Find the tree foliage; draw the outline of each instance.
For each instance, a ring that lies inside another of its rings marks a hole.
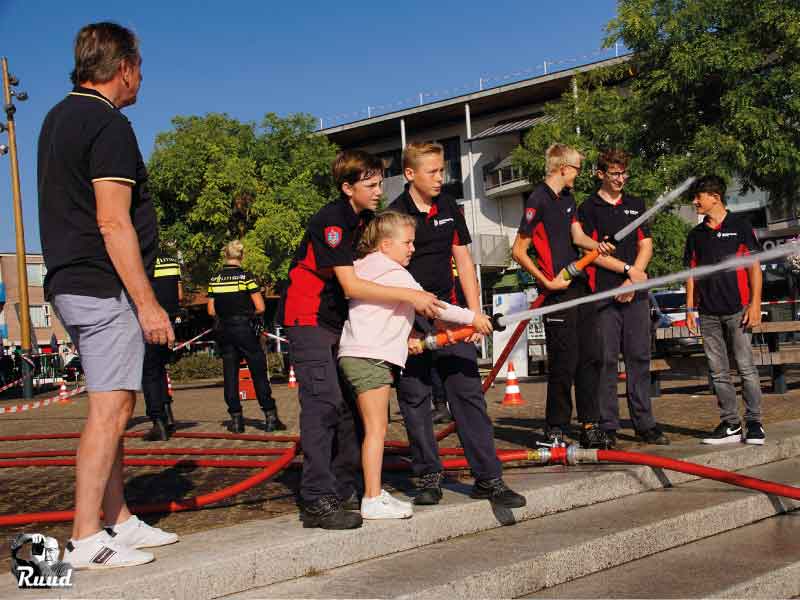
[[[224,114],[210,114],[203,117],[177,117],[173,119],[173,130],[159,134],[149,165],[149,184],[159,215],[161,238],[181,252],[189,279],[195,286],[204,286],[221,262],[221,249],[226,242],[236,238],[242,239],[245,246],[245,267],[264,283],[270,286],[285,277],[292,254],[302,238],[307,221],[334,193],[329,169],[337,148],[323,136],[315,135],[313,118],[297,114],[284,119],[269,112],[258,128],[254,123],[242,123]]]

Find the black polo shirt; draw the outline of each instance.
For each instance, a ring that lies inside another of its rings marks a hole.
[[[407,269],[423,289],[450,303],[458,304],[452,265],[452,246],[464,246],[472,241],[463,215],[454,199],[444,194],[435,197],[429,212],[425,213],[418,209],[409,192],[409,187],[407,183],[404,192],[389,205],[388,209],[413,216],[417,222],[414,246],[415,250]]]
[[[716,264],[733,256],[745,255],[759,250],[760,246],[750,223],[729,211],[721,224],[715,229],[708,224],[708,217],[690,231],[686,241],[684,260],[685,265],[691,267]],[[699,311],[713,315],[729,315],[737,312],[750,303],[750,292],[748,268],[741,268],[734,271],[726,271],[695,281]]]
[[[578,218],[585,233],[596,240],[610,239],[620,230],[645,212],[646,208],[643,200],[624,192],[616,204],[611,204],[595,193],[588,197],[578,209]],[[619,242],[612,240],[616,247],[614,256],[623,262],[633,265],[636,259],[639,241],[652,237],[647,224],[643,224]],[[590,286],[593,291],[603,291],[621,286],[627,280],[627,275],[591,265],[586,270]],[[646,291],[637,293],[637,299],[644,299],[648,295]]]
[[[153,287],[157,300],[167,313],[171,315],[176,315],[179,311],[179,298],[178,289],[181,279],[181,270],[180,263],[177,258],[170,256],[162,255],[157,257],[152,282]]]
[[[363,228],[373,215],[370,210],[357,214],[347,198],[343,196],[320,209],[310,220],[305,234],[293,258],[288,274],[289,284],[282,296],[279,318],[285,326],[324,326],[335,331],[341,331],[348,314],[348,304],[343,291],[333,271],[333,267],[353,265],[355,250]]]
[[[563,268],[578,259],[578,253],[572,242],[571,225],[577,221],[576,203],[571,191],[566,188],[558,195],[543,181],[534,187],[526,202],[518,231],[521,235],[531,237],[539,269],[551,281]]]
[[[77,87],[48,113],[41,129],[38,145],[38,187],[40,238],[47,271],[44,285],[48,299],[59,292],[104,298],[118,296],[123,286],[106,250],[98,225],[93,182],[105,180],[124,182],[132,185],[131,219],[137,234],[143,263],[147,273],[152,274],[158,246],[156,214],[149,194],[146,189],[147,173],[131,123],[109,100],[94,90]]]
[[[214,299],[214,306],[216,314],[222,319],[230,317],[250,317],[254,315],[255,309],[252,299],[251,294],[260,290],[260,287],[250,273],[235,265],[225,265],[220,272],[210,280],[208,290],[208,297]]]

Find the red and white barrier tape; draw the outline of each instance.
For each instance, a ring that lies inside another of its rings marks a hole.
[[[86,386],[80,386],[63,396],[59,395],[49,398],[28,403],[5,407],[0,407],[0,415],[22,412],[65,402],[71,397],[79,394],[86,390]]]
[[[177,345],[172,348],[172,351],[177,351],[189,345],[205,335],[212,331],[212,328],[209,328],[193,338]]]

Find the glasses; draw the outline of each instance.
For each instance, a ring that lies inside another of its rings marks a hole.
[[[579,165],[575,165],[568,163],[565,166],[571,167],[576,170],[577,173],[580,174],[582,169],[583,168]]]
[[[610,172],[606,172],[606,176],[610,178],[611,179],[626,179],[630,176],[629,175],[627,171],[617,172],[612,172],[608,171]]]

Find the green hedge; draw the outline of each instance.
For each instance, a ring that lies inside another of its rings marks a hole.
[[[171,379],[176,382],[183,382],[196,379],[223,378],[223,366],[222,359],[206,353],[197,353],[187,355],[168,367]],[[285,375],[284,368],[283,355],[279,353],[267,353],[267,359],[270,377]]]

